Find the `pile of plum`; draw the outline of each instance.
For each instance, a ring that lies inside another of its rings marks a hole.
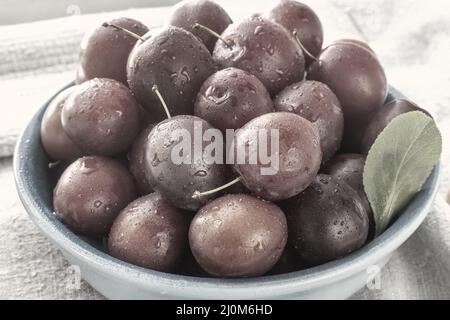
[[[54,191],[54,210],[59,219],[77,234],[105,240],[107,250],[112,256],[139,266],[161,271],[195,276],[248,277],[289,272],[335,260],[356,250],[374,237],[373,215],[362,185],[362,174],[366,155],[377,136],[396,115],[421,108],[406,100],[396,100],[384,105],[388,91],[385,74],[376,55],[368,45],[356,40],[339,40],[322,49],[323,32],[320,20],[308,6],[292,0],[281,1],[268,11],[234,23],[224,9],[211,0],[186,0],[177,5],[165,26],[150,30],[140,22],[125,17],[103,23],[85,35],[81,45],[80,62],[75,85],[61,92],[49,105],[42,120],[41,141],[59,178]],[[248,146],[256,142],[252,131],[276,129],[279,134],[278,169],[274,174],[262,175],[263,163],[214,164],[204,158],[189,164],[176,163],[170,158],[176,142],[171,135],[180,128],[192,134],[199,123],[202,129],[235,130],[235,145]]]

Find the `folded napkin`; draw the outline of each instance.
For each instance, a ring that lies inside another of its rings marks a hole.
[[[450,2],[435,0],[423,1],[363,0],[359,1],[343,0],[311,0],[306,2],[317,12],[323,23],[325,34],[325,44],[340,38],[354,38],[367,41],[377,53],[384,67],[390,83],[414,101],[432,113],[439,125],[444,137],[443,175],[440,193],[432,210],[421,227],[393,256],[391,260],[381,273],[381,287],[373,290],[366,288],[352,298],[357,299],[439,299],[450,298],[450,209],[444,198],[450,185],[449,156],[450,121],[450,60],[450,21],[448,17]],[[0,120],[0,158],[11,156],[18,134],[38,108],[57,90],[74,79],[77,62],[79,44],[84,32],[89,28],[111,18],[125,16],[137,19],[152,27],[161,25],[171,12],[169,7],[131,10],[65,17],[51,20],[0,27],[0,106],[2,113]],[[66,285],[70,267],[62,256],[49,241],[42,236],[26,215],[14,191],[10,160],[0,160],[0,193],[7,196],[0,200],[0,298],[55,298],[94,299],[102,297],[83,281],[78,291]],[[256,11],[262,11],[274,1],[243,0],[219,1],[235,20],[245,17]]]

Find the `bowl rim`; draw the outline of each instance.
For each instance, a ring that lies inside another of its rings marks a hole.
[[[34,134],[33,126],[39,126],[44,112],[50,101],[61,91],[74,84],[73,82],[63,88],[46,102],[33,117],[21,134],[16,145],[13,161],[14,176],[19,197],[25,209],[33,221],[55,245],[75,258],[89,266],[106,273],[112,278],[119,278],[140,287],[153,287],[166,294],[180,295],[180,289],[192,289],[190,296],[199,297],[205,296],[205,290],[219,294],[226,293],[230,294],[246,292],[248,297],[257,297],[273,295],[275,289],[277,296],[294,292],[300,288],[304,290],[317,287],[322,284],[336,282],[379,262],[381,258],[390,254],[402,244],[420,225],[428,213],[438,189],[438,182],[441,171],[441,165],[439,161],[419,195],[425,198],[419,202],[418,195],[411,201],[396,221],[379,236],[361,248],[343,258],[314,267],[284,274],[238,279],[206,278],[167,273],[144,268],[119,260],[96,248],[72,232],[58,220],[52,209],[46,206],[39,196],[39,192],[33,188],[33,181],[28,174],[24,173],[26,146],[31,141],[38,139],[36,143],[40,143],[39,135]],[[404,97],[391,87],[390,92],[397,97]],[[264,286],[264,290],[256,290]]]

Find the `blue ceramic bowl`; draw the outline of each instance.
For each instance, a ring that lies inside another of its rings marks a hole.
[[[52,204],[52,180],[49,174],[48,165],[49,160],[44,151],[40,139],[40,128],[41,120],[48,103],[46,103],[35,115],[24,131],[16,147],[14,158],[14,168],[16,183],[19,195],[24,206],[33,221],[41,230],[62,252],[69,261],[80,268],[82,277],[107,298],[118,299],[254,299],[340,299],[347,298],[366,285],[370,276],[385,264],[396,249],[409,238],[422,222],[427,214],[437,191],[440,170],[439,165],[435,168],[421,192],[414,198],[401,215],[384,233],[367,245],[344,258],[305,270],[281,275],[267,276],[248,279],[228,279],[200,278],[164,273],[143,268],[118,260],[103,252],[99,246],[80,237],[73,233],[60,222],[53,213]],[[388,100],[404,97],[399,93],[391,88]]]

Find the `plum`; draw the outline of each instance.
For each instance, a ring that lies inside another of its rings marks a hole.
[[[120,212],[125,206],[136,198],[136,191],[133,179],[130,173],[118,162],[108,158],[96,156],[91,156],[78,159],[65,169],[54,190],[53,197],[53,203],[56,216],[60,219],[73,231],[80,234],[91,236],[102,236],[108,233],[114,220]]]
[[[285,201],[280,204],[286,214],[289,228],[289,241],[303,261],[312,266],[317,265],[340,258],[356,250],[365,244],[368,235],[369,223],[368,215],[356,191],[346,183],[328,175],[319,174],[307,189],[298,195]]]
[[[415,111],[419,111],[423,112],[429,116],[429,113],[412,102],[407,100],[401,99],[396,99],[389,102],[380,108],[375,113],[370,119],[363,135],[361,143],[361,151],[363,154],[367,154],[378,136],[383,130],[393,119],[399,115],[409,112]]]
[[[228,195],[215,199],[199,210],[192,220],[189,232],[190,247],[195,258],[202,268],[213,276],[224,277],[246,277],[263,275],[273,267],[283,253],[287,240],[287,228],[285,215],[277,205],[248,195],[238,195]]]
[[[186,255],[188,251],[188,232],[190,219],[188,215],[180,209],[173,206],[165,200],[157,193],[153,193],[134,201],[124,208],[114,222],[111,228],[108,239],[108,248],[111,255],[119,259],[144,267],[156,270],[168,272],[174,270]]]
[[[203,118],[217,128],[225,132],[226,129],[237,129],[241,127],[249,121],[256,117],[266,113],[273,112],[273,103],[267,90],[258,78],[245,71],[235,68],[227,68],[214,74],[207,79],[200,90],[195,105],[194,114],[199,117]]]
[[[339,150],[344,130],[344,117],[340,103],[336,96],[325,84],[315,81],[305,81],[289,86],[277,95],[274,101],[276,111],[292,112],[299,115],[312,122],[318,128],[323,156],[323,163],[328,160]]]

